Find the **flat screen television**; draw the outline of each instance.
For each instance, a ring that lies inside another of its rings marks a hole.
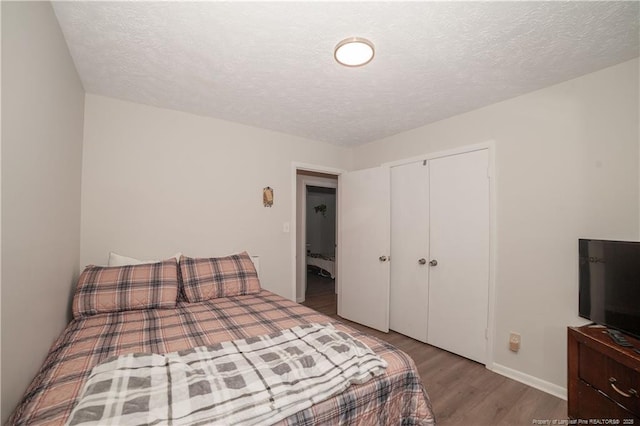
[[[630,335],[640,338],[640,242],[631,242],[585,239],[579,239],[579,315],[596,323],[619,330]]]

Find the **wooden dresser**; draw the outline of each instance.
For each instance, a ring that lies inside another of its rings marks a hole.
[[[568,413],[570,418],[574,419],[606,421],[610,419],[616,419],[620,425],[640,425],[640,355],[631,349],[617,345],[606,332],[606,328],[598,326],[568,327]],[[636,348],[640,348],[640,340],[625,336]],[[591,423],[595,424],[608,424],[606,423]]]

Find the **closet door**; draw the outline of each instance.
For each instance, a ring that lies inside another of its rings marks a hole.
[[[488,307],[489,253],[489,200],[488,149],[468,153],[435,159],[429,162],[430,200],[430,243],[428,341],[433,345],[485,364]]]
[[[391,168],[391,258],[390,303],[390,329],[423,342],[427,342],[428,294],[429,223],[428,163],[421,161]]]
[[[338,222],[339,230],[339,271],[337,277],[340,282],[338,300],[338,315],[349,320],[386,332],[389,330],[389,280],[390,226],[390,185],[389,168],[379,167],[341,174],[339,178],[339,201],[340,217]]]

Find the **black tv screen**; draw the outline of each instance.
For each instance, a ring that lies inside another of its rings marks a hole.
[[[579,315],[596,323],[610,327],[640,338],[640,242],[630,242],[584,239],[579,239]]]

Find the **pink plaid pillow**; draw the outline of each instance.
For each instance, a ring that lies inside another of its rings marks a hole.
[[[184,294],[188,302],[195,302],[224,297],[259,293],[261,289],[256,270],[251,258],[246,252],[225,257],[211,258],[191,258],[183,256],[180,259],[180,265]]]
[[[172,308],[176,306],[178,287],[178,276],[177,261],[175,257],[158,263],[112,267],[105,267],[90,265],[85,268],[78,281],[73,301],[73,317],[77,318],[102,313],[141,309]]]

